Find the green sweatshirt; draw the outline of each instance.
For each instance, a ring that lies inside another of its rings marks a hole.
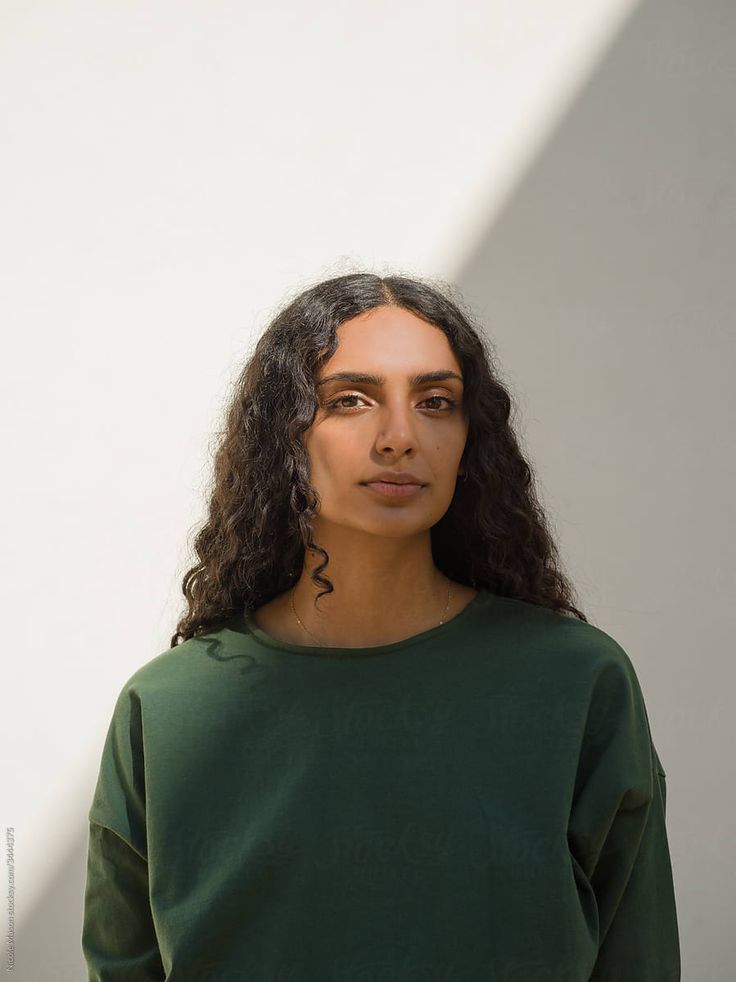
[[[665,822],[665,773],[655,749],[640,685],[628,655],[607,633],[578,619],[483,589],[462,611],[444,624],[394,643],[362,648],[322,648],[283,643],[263,633],[247,610],[147,662],[126,681],[114,706],[91,806],[82,942],[91,982],[678,982],[680,954],[672,871]]]

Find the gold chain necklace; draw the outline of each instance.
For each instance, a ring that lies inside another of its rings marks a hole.
[[[294,594],[294,588],[290,592],[290,604],[296,620],[306,633],[310,635],[319,645],[323,644],[307,629],[298,616],[295,609],[293,596]],[[443,618],[439,621],[440,625],[444,624],[444,620],[449,606],[452,581],[449,581],[447,600],[443,614]]]

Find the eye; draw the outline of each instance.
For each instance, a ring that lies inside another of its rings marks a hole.
[[[325,408],[333,409],[346,408],[357,408],[355,407],[347,407],[339,405],[346,400],[362,398],[355,394],[351,394],[340,397],[330,402],[324,404]]]
[[[361,399],[362,397],[357,394],[347,394],[324,404],[325,408],[337,410],[343,409],[349,411],[350,409],[359,408],[355,406],[347,406],[341,405],[347,400]],[[427,402],[431,402],[437,400],[442,400],[448,404],[447,407],[439,407],[429,410],[434,413],[443,412],[448,412],[455,408],[457,404],[455,400],[444,396],[434,395],[422,401]]]
[[[457,403],[455,400],[448,397],[436,395],[436,396],[429,397],[426,401],[440,400],[444,400],[448,405],[444,410],[440,407],[439,411],[448,411],[455,407]]]

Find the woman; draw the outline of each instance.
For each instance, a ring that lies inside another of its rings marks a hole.
[[[118,694],[92,803],[82,944],[91,980],[362,982],[417,980],[520,982],[662,982],[680,979],[678,926],[665,822],[665,774],[653,742],[642,692],[628,654],[576,607],[510,421],[511,401],[471,316],[453,291],[411,278],[357,273],[322,281],[287,303],[261,337],[236,386],[216,456],[208,519],[195,539],[198,561],[182,581],[188,606],[168,649],[138,669]]]

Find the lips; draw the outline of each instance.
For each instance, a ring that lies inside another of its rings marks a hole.
[[[400,500],[412,497],[424,489],[425,485],[417,483],[405,482],[374,481],[361,484],[373,492],[387,498]]]
[[[402,471],[402,472],[384,471],[376,474],[366,481],[360,483],[368,484],[377,483],[404,484],[412,484],[422,486],[426,483],[422,481],[419,477],[409,472]]]

